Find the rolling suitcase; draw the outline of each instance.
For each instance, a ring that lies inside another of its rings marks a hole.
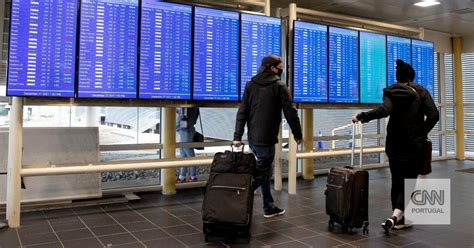
[[[326,193],[326,213],[330,216],[329,225],[329,230],[332,231],[335,223],[342,225],[342,229],[352,234],[353,232],[353,228],[363,228],[363,232],[364,234],[368,233],[368,172],[361,169],[354,169],[355,123],[353,126],[352,141],[351,166],[340,168],[331,168],[328,175]]]
[[[214,157],[208,182],[206,188],[202,209],[203,231],[206,242],[218,242],[223,241],[231,243],[250,242],[250,230],[253,211],[253,200],[254,196],[252,172],[256,165],[256,160],[253,154],[244,153],[242,148],[242,152],[227,151],[223,153],[217,153]]]

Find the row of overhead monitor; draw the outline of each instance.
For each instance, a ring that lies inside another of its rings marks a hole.
[[[246,84],[257,71],[261,59],[268,54],[281,55],[281,20],[277,18],[163,2],[158,0],[111,0],[80,0],[80,13],[77,0],[13,0],[11,12],[9,59],[8,65],[7,96],[18,96],[98,98],[197,100],[218,101],[239,101]],[[417,73],[416,81],[433,92],[434,70],[434,43],[423,41],[296,21],[294,27],[293,96],[295,102],[340,103],[379,103],[382,99],[382,89],[395,82],[394,73],[395,60],[399,58],[412,63]]]
[[[416,73],[415,81],[429,90],[432,95],[434,91],[434,46],[432,42],[360,31],[305,22],[294,21],[293,81],[293,96],[295,102],[349,103],[381,103],[383,96],[383,88],[396,83],[396,60],[401,59],[412,65]]]

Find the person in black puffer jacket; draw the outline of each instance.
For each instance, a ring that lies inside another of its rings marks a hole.
[[[391,199],[393,212],[392,216],[381,224],[387,233],[391,228],[400,229],[409,227],[412,225],[405,224],[403,214],[405,208],[404,195],[404,179],[417,179],[422,162],[420,154],[423,152],[423,141],[428,138],[428,134],[439,120],[439,113],[435,104],[429,92],[423,87],[412,82],[415,77],[415,72],[411,65],[405,63],[401,60],[397,60],[396,75],[397,83],[385,89],[384,88],[383,104],[373,110],[356,115],[352,118],[353,122],[361,121],[364,123],[376,119],[384,118],[390,116],[387,128],[387,133],[385,150],[389,160],[390,169],[392,177]]]
[[[275,150],[275,144],[278,143],[278,135],[282,118],[281,114],[282,110],[298,144],[302,142],[302,133],[299,118],[297,114],[297,110],[292,106],[290,95],[286,85],[280,80],[283,64],[281,57],[270,55],[263,58],[259,70],[255,76],[247,83],[241,104],[237,114],[234,136],[234,145],[239,146],[244,132],[244,128],[247,123],[248,129],[248,139],[251,149],[257,158],[257,175],[255,178],[255,188],[261,186],[262,198],[263,196],[264,217],[267,218],[285,214],[285,210],[274,206],[270,186],[270,181],[272,173]]]

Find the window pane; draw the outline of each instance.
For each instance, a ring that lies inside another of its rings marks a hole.
[[[9,125],[9,121],[10,107],[7,103],[0,103],[0,127],[6,127]]]
[[[203,133],[206,139],[215,140],[233,140],[234,129],[235,127],[236,114],[238,109],[234,108],[200,108],[201,117],[203,128]],[[200,124],[198,119],[198,123],[196,126],[197,131],[201,132]],[[247,133],[245,132],[242,138],[247,140]]]
[[[470,105],[474,105],[474,53],[466,53],[462,55],[463,86],[464,103]],[[474,106],[466,106],[464,110],[464,127],[466,132],[474,132]],[[465,137],[465,150],[468,156],[474,156],[474,133],[467,133]]]
[[[136,144],[138,140],[138,108],[134,107],[105,107],[103,114],[104,123],[100,127],[100,145],[117,144]]]
[[[78,109],[77,116],[94,116],[95,121],[88,124],[97,123],[99,127],[101,145],[124,144],[128,144],[133,145],[139,143],[160,143],[159,130],[160,108],[120,107],[86,107],[83,109]],[[115,172],[108,172],[102,173],[102,182],[105,189],[128,187],[136,187],[141,186],[156,185],[160,183],[160,169],[146,170]],[[134,149],[132,145],[129,150],[117,151],[102,151],[100,154],[101,161],[145,160],[151,159],[156,160],[160,159],[160,153],[158,149],[140,150]]]
[[[161,113],[160,108],[149,108],[142,107],[138,108],[138,117],[138,128],[137,132],[138,134],[138,143],[160,143],[160,129],[159,131],[160,125],[160,121]]]
[[[69,106],[24,106],[23,118],[24,122],[24,127],[71,127],[71,122],[70,115],[71,109]]]
[[[3,27],[3,31],[5,31],[1,34],[3,37],[3,44],[0,44],[0,52],[1,56],[0,65],[0,96],[5,96],[6,94],[6,72],[7,64],[8,52],[9,30],[10,3],[12,1],[6,1],[4,6],[0,6],[0,8],[5,8],[5,19],[3,19],[3,23],[0,23]]]
[[[357,114],[363,111],[368,111],[369,109],[356,110],[342,109],[315,109],[313,115],[313,125],[314,136],[348,136],[347,139],[331,141],[319,141],[315,142],[314,147],[317,150],[342,149],[348,149],[353,145],[351,140],[352,128],[352,124],[351,119],[354,114]],[[315,169],[324,169],[333,167],[350,166],[350,156],[338,156],[336,157],[330,157],[316,158],[314,163]],[[364,135],[371,134],[378,134],[378,127],[377,120],[372,121],[364,124],[363,129]],[[363,164],[368,164],[379,163],[379,154],[364,154]],[[364,138],[364,147],[374,146],[378,146],[378,139],[370,138]],[[356,139],[356,147],[360,146],[359,134],[357,132]],[[355,162],[356,166],[359,162],[359,154],[356,154]]]
[[[454,131],[454,109],[453,105],[454,101],[454,73],[453,54],[445,54],[445,77],[446,89],[445,87],[446,95],[446,102],[448,105],[446,108],[446,131]],[[454,136],[450,135],[447,138],[447,149],[448,155],[455,153],[455,147]]]

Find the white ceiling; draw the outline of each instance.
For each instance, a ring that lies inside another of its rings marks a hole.
[[[436,6],[424,8],[412,5],[419,0],[271,0],[272,7],[278,7],[287,8],[289,3],[296,3],[298,7],[306,8],[330,12],[368,18],[391,23],[421,27],[442,32],[465,36],[470,36],[474,35],[474,0],[437,0],[442,3]]]

